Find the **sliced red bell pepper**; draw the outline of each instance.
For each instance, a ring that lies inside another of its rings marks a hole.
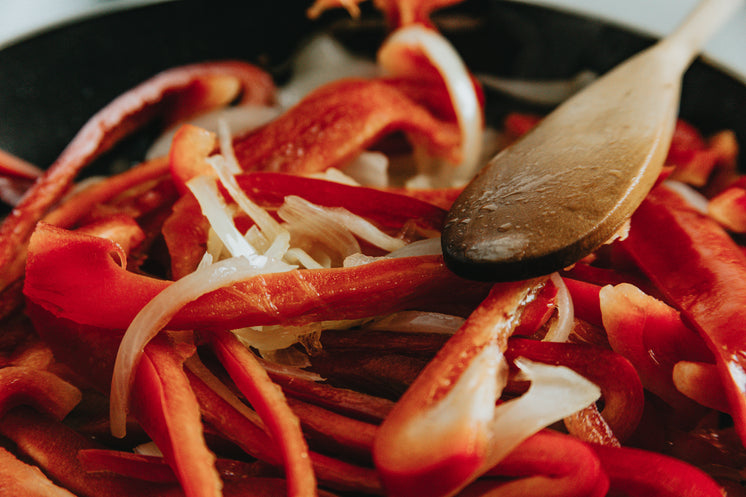
[[[614,287],[610,286],[604,287],[599,294],[603,319],[609,342],[614,351],[629,359],[635,367],[646,389],[656,394],[673,407],[685,411],[696,411],[696,406],[687,398],[678,391],[673,383],[672,372],[675,364],[681,360],[698,361],[714,361],[704,341],[682,321],[678,312],[663,302],[649,296],[630,284],[621,284]]]
[[[721,488],[703,471],[682,461],[657,453],[630,448],[612,447],[591,444],[589,445],[600,459],[604,472],[609,476],[611,493],[639,497],[720,497],[724,495]]]
[[[64,202],[51,211],[43,218],[44,222],[69,229],[98,205],[104,203],[133,187],[161,177],[168,173],[168,160],[166,156],[145,162],[122,173],[96,183],[71,196]]]
[[[131,412],[158,447],[177,476],[186,496],[221,496],[222,482],[214,465],[215,456],[207,447],[203,436],[199,405],[183,369],[183,362],[195,349],[187,345],[176,346],[164,340],[156,340],[147,345],[141,360],[138,364],[132,389]]]
[[[240,343],[237,337],[230,332],[209,333],[208,340],[220,361],[245,397],[259,415],[268,434],[278,449],[283,461],[288,487],[287,496],[316,496],[316,481],[312,467],[307,445],[300,428],[300,422],[288,405],[281,390],[272,382],[267,373],[250,350]]]
[[[206,380],[203,375],[190,370],[190,381],[200,403],[205,421],[214,427],[224,438],[234,443],[253,456],[278,466],[282,465],[282,458],[277,451],[274,443],[258,424],[257,416],[247,415],[245,407],[237,407],[235,399],[231,400],[225,395],[218,394],[216,389],[209,387],[210,380]],[[321,483],[327,487],[338,490],[359,492],[376,495],[381,493],[380,483],[374,470],[355,465],[310,451],[309,456],[312,461],[316,476]]]
[[[169,153],[169,169],[180,193],[184,194],[189,191],[186,184],[190,179],[202,175],[209,175],[214,176],[214,172],[211,166],[207,163],[206,159],[216,148],[218,141],[217,135],[212,132],[190,124],[184,124],[175,133]]]
[[[181,67],[165,71],[117,98],[90,119],[51,167],[40,177],[11,214],[5,218],[0,227],[0,290],[4,290],[22,275],[28,239],[36,223],[66,192],[79,172],[101,154],[149,121],[159,116],[183,117],[184,112],[189,114],[232,102],[242,91],[243,101],[266,103],[272,99],[274,87],[268,74],[252,65],[239,62],[214,62]],[[239,83],[226,86],[227,79]]]
[[[238,185],[256,202],[266,207],[279,207],[287,196],[292,195],[299,196],[312,203],[327,207],[342,207],[382,227],[396,229],[400,229],[407,223],[413,221],[424,228],[432,230],[441,230],[446,211],[429,203],[404,195],[370,188],[346,185],[330,181],[280,173],[257,172],[237,176]]]
[[[171,263],[171,278],[176,280],[191,273],[197,269],[198,265],[206,251],[208,235],[210,227],[209,222],[202,214],[201,208],[194,196],[190,194],[183,196],[174,203],[171,214],[165,221],[162,227],[162,233],[169,252]]]
[[[506,358],[511,361],[518,357],[524,357],[542,363],[567,366],[597,385],[601,388],[604,406],[602,414],[617,437],[624,441],[636,428],[641,418],[644,404],[643,389],[639,377],[632,364],[619,354],[594,346],[581,344],[546,342],[513,337],[510,341],[506,353]]]
[[[421,256],[395,259],[384,259],[368,264],[346,268],[292,271],[251,277],[228,288],[209,293],[189,304],[176,314],[167,327],[171,329],[233,329],[247,326],[288,323],[305,323],[318,320],[354,319],[389,313],[405,309],[413,309],[463,312],[467,308],[473,308],[486,293],[487,285],[468,282],[447,271],[441,256]],[[110,241],[40,224],[31,242],[24,290],[27,298],[48,309],[57,316],[78,323],[106,328],[126,329],[139,310],[171,282],[128,272],[114,259],[122,260],[121,249]]]
[[[127,478],[109,474],[95,474],[86,472],[77,458],[78,451],[86,449],[101,449],[100,445],[61,423],[27,408],[16,408],[4,416],[0,425],[0,433],[14,442],[19,451],[32,459],[52,479],[75,494],[84,497],[120,497],[124,495],[133,495],[157,497],[175,497],[181,493],[177,485],[156,485],[151,482]]]
[[[487,426],[481,407],[494,409],[495,398],[481,398],[485,395],[500,395],[495,392],[481,394],[479,401],[469,402],[446,415],[435,409],[454,391],[460,378],[472,363],[484,356],[484,361],[497,361],[494,366],[485,367],[480,377],[480,385],[498,381],[498,365],[523,304],[540,286],[537,281],[495,285],[486,300],[473,312],[464,324],[426,367],[396,404],[377,432],[373,451],[374,461],[387,492],[392,496],[424,495],[439,496],[453,495],[487,470],[490,439],[495,436]],[[479,388],[473,378],[466,388],[475,395]]]
[[[678,308],[704,339],[715,357],[728,397],[730,411],[742,440],[746,443],[746,336],[741,325],[746,322],[746,255],[717,223],[693,209],[678,195],[664,186],[658,186],[651,192],[632,218],[632,225],[628,238],[622,243],[642,269],[674,306]]]
[[[82,395],[79,389],[63,380],[54,374],[49,372],[22,367],[11,367],[0,368],[0,416],[12,408],[24,404],[29,405],[58,419],[62,419],[80,402]]]
[[[0,488],[4,494],[19,497],[75,497],[72,493],[49,480],[37,467],[24,463],[4,448],[0,447]]]
[[[714,364],[688,361],[680,361],[674,365],[672,373],[673,384],[679,391],[691,399],[704,406],[724,412],[729,412],[729,406],[721,378]]]
[[[0,149],[0,176],[3,176],[30,180],[34,180],[43,174],[42,170],[20,158]]]
[[[746,181],[742,181],[737,184],[732,185],[721,192],[711,199],[708,204],[708,214],[726,229],[735,233],[746,233]]]
[[[381,137],[394,131],[404,131],[415,141],[425,147],[432,155],[444,157],[457,164],[460,152],[460,132],[454,124],[437,120],[428,110],[412,101],[395,87],[381,80],[348,79],[335,82],[319,88],[283,115],[259,129],[234,140],[235,155],[245,171],[262,170],[293,173],[309,173],[322,171],[330,167],[340,167]]]
[[[496,477],[509,477],[516,478],[504,482],[491,484],[500,495],[522,497],[534,496],[539,497],[604,497],[610,485],[597,457],[587,445],[572,437],[545,429],[526,439],[494,468],[487,472],[487,476]],[[487,480],[485,486],[490,484]]]

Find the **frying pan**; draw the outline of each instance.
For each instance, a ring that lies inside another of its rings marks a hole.
[[[0,50],[0,147],[42,167],[48,167],[89,117],[121,93],[165,68],[198,61],[235,58],[250,61],[269,70],[281,83],[289,74],[288,60],[313,32],[329,28],[353,50],[372,56],[386,33],[382,19],[364,2],[364,21],[354,21],[344,11],[328,12],[314,22],[305,17],[306,0],[287,0],[282,2],[215,0],[210,2],[183,0],[136,7],[65,24]],[[434,17],[446,35],[451,39],[474,72],[507,77],[538,79],[568,78],[586,69],[600,74],[653,42],[650,38],[606,23],[541,7],[494,0],[475,0],[441,11]],[[699,61],[687,73],[683,87],[681,115],[707,133],[723,129],[734,129],[743,149],[746,137],[746,84]],[[551,109],[525,103],[498,93],[488,92],[487,119],[495,123],[510,110],[545,112]],[[143,132],[112,153],[124,154],[132,160],[139,159],[151,135]],[[98,162],[111,161],[110,154]]]

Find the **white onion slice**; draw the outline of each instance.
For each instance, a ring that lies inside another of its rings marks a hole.
[[[358,184],[378,188],[384,188],[388,186],[388,168],[389,162],[387,156],[380,152],[365,151],[360,154],[351,162],[344,167],[344,173],[348,176],[355,180]]]
[[[570,293],[560,275],[555,272],[549,277],[558,290],[557,297],[557,308],[558,318],[553,323],[542,341],[559,342],[566,342],[572,332],[574,323],[574,307]]]
[[[257,250],[251,246],[235,226],[232,216],[222,199],[213,178],[206,176],[198,176],[187,182],[188,188],[192,191],[200,206],[203,214],[208,220],[210,225],[233,257],[244,256],[254,267],[264,267],[269,259],[258,254]]]
[[[363,58],[352,55],[341,44],[328,34],[321,34],[311,39],[296,56],[293,65],[293,75],[291,80],[279,90],[277,99],[280,105],[286,108],[296,104],[311,91],[329,82],[347,77],[372,77],[377,75],[379,70],[375,63]]]
[[[399,47],[417,47],[422,51],[442,76],[451,98],[461,132],[462,146],[462,160],[460,168],[470,172],[474,171],[479,164],[482,141],[482,115],[478,97],[470,74],[459,54],[447,39],[436,31],[419,25],[411,25],[400,28],[390,35],[378,52],[378,62],[385,71],[395,74],[399,73],[397,51]]]
[[[463,317],[440,313],[419,311],[401,311],[375,320],[364,328],[368,330],[376,330],[409,333],[435,333],[451,335],[455,333],[465,321]]]
[[[571,96],[597,79],[597,75],[593,71],[585,70],[568,79],[558,80],[527,80],[504,78],[491,75],[481,74],[477,76],[481,83],[487,88],[493,89],[522,100],[542,105],[558,105]]]
[[[395,258],[410,257],[432,255],[442,255],[441,241],[440,237],[436,237],[413,242],[405,246],[386,255],[387,258]]]
[[[662,183],[665,187],[676,193],[692,207],[700,213],[707,215],[709,202],[707,198],[688,184],[679,181],[671,180],[667,180]]]
[[[133,453],[140,455],[158,457],[163,457],[163,454],[159,447],[153,441],[144,443],[138,445],[133,448]]]
[[[288,266],[282,263],[273,262],[268,264],[260,272],[243,257],[238,257],[224,260],[191,273],[174,282],[158,294],[139,311],[124,334],[117,353],[112,380],[110,403],[111,432],[114,436],[123,437],[126,433],[126,412],[135,369],[141,358],[145,347],[183,306],[207,293],[230,285],[262,272],[277,272],[285,270]]]
[[[174,135],[182,124],[189,123],[199,127],[219,134],[219,122],[224,121],[234,133],[241,134],[246,133],[263,125],[277,118],[281,112],[281,108],[253,105],[229,107],[206,113],[169,129],[156,139],[146,153],[146,160],[168,155]]]
[[[524,358],[519,358],[514,361],[525,378],[532,381],[528,391],[520,397],[506,402],[495,409],[491,432],[495,434],[485,468],[491,468],[501,460],[525,439],[547,426],[588,406],[599,398],[601,393],[597,386],[567,367],[561,366],[553,366],[530,361]]]

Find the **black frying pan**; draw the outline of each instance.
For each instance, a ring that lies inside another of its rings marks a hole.
[[[40,166],[48,166],[88,118],[116,96],[159,71],[172,66],[204,60],[234,58],[251,61],[271,71],[280,80],[287,76],[287,60],[295,49],[316,29],[331,28],[355,50],[372,54],[386,32],[377,14],[364,3],[365,22],[351,21],[345,12],[328,13],[313,23],[304,16],[310,0],[286,0],[277,2],[216,0],[208,2],[184,0],[130,9],[65,25],[0,50],[0,147]],[[435,18],[449,17],[451,21],[440,24],[446,35],[451,38],[473,71],[528,78],[555,78],[572,76],[583,68],[602,73],[651,43],[650,39],[603,23],[546,9],[495,0],[475,0],[441,12]],[[735,130],[743,149],[746,142],[746,85],[702,63],[696,63],[685,76],[681,114],[706,132],[728,128]],[[488,118],[496,121],[509,110],[547,111],[490,92],[488,96]],[[142,152],[144,137],[126,143],[133,160]],[[469,22],[453,23],[454,16]]]

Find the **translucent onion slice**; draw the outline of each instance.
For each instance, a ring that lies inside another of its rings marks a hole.
[[[242,256],[224,260],[196,271],[179,279],[167,287],[143,307],[135,317],[123,336],[116,357],[112,379],[110,406],[111,430],[113,435],[122,438],[126,433],[126,419],[127,407],[135,369],[139,363],[145,347],[183,306],[205,294],[263,272],[278,272],[286,270],[291,266],[271,260],[260,271]]]
[[[440,313],[419,311],[401,311],[375,320],[371,323],[365,326],[365,329],[409,333],[435,333],[453,335],[461,326],[465,320],[463,317]]]
[[[494,436],[489,455],[484,466],[485,470],[493,467],[525,439],[547,426],[588,406],[597,400],[601,394],[599,387],[565,366],[553,366],[530,361],[524,358],[518,358],[513,362],[521,371],[523,377],[531,382],[528,391],[520,397],[506,402],[495,409],[492,424],[492,432]]]
[[[673,191],[685,200],[688,204],[701,213],[707,215],[709,202],[707,198],[688,184],[679,181],[671,180],[667,180],[663,183],[665,187]]]
[[[481,74],[477,76],[480,81],[485,87],[493,89],[522,100],[541,105],[557,105],[565,100],[597,79],[597,75],[593,71],[583,70],[570,79],[554,80],[527,80],[503,78],[492,75]]]
[[[553,273],[550,277],[552,282],[558,290],[557,297],[557,311],[558,317],[553,323],[543,340],[554,342],[566,342],[572,332],[574,323],[574,305],[570,294],[564,282],[558,273]]]
[[[442,250],[440,237],[415,241],[397,250],[393,251],[386,256],[388,258],[395,258],[410,257],[430,255],[442,255]]]
[[[223,201],[217,188],[214,178],[206,176],[199,176],[189,181],[187,185],[196,198],[201,208],[202,212],[208,220],[210,225],[233,257],[244,256],[254,267],[264,267],[269,259],[258,254],[257,250],[251,246],[235,226],[233,219],[228,207]]]
[[[146,160],[167,155],[171,146],[174,135],[181,124],[189,123],[210,131],[219,133],[219,125],[221,121],[226,123],[234,133],[243,134],[259,127],[273,120],[280,115],[281,111],[280,107],[271,107],[252,105],[246,105],[221,109],[203,114],[193,119],[181,123],[177,126],[169,129],[156,139],[146,152]]]
[[[399,29],[390,35],[378,52],[378,61],[384,71],[395,74],[400,72],[398,68],[399,60],[397,53],[400,48],[419,48],[442,76],[447,88],[456,114],[462,137],[462,160],[460,168],[470,172],[474,171],[479,164],[482,142],[483,121],[478,97],[470,74],[459,54],[447,39],[436,31],[419,25],[409,25]]]
[[[389,161],[386,155],[380,152],[374,152],[366,151],[358,155],[354,160],[344,167],[345,174],[355,180],[358,184],[378,188],[384,188],[389,185],[388,170]]]
[[[296,56],[293,65],[293,75],[291,80],[278,91],[278,101],[282,107],[287,108],[294,105],[313,90],[329,82],[347,77],[372,77],[377,75],[379,70],[375,63],[363,58],[354,56],[344,48],[341,44],[328,34],[321,34],[311,39]]]

